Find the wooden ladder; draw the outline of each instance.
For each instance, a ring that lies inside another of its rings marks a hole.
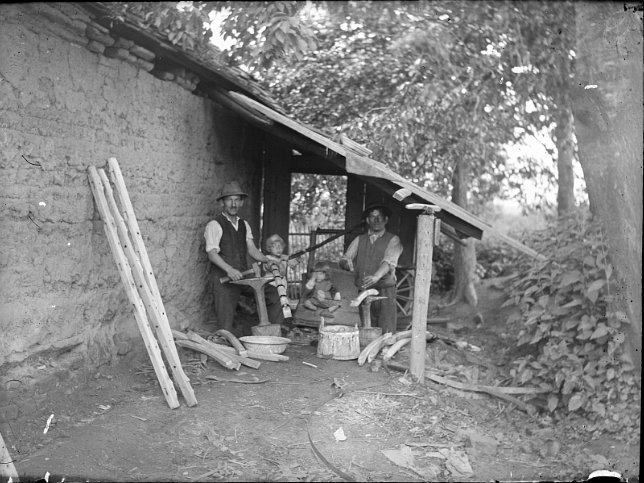
[[[88,172],[90,185],[118,271],[130,302],[133,306],[135,318],[156,375],[168,404],[172,409],[180,407],[176,392],[161,355],[161,349],[170,367],[171,372],[188,406],[195,406],[197,402],[192,386],[182,368],[169,323],[149,259],[119,165],[115,158],[109,158],[108,163],[110,178],[103,169],[90,166]],[[114,184],[115,192],[110,184]]]

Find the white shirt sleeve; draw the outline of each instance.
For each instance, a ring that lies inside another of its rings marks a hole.
[[[249,224],[245,219],[244,221],[246,228],[246,239],[249,240],[253,241],[253,234],[251,228]]]
[[[220,250],[219,246],[223,231],[221,225],[216,220],[212,220],[207,224],[204,235],[206,242],[206,247],[205,249],[207,253],[214,249],[217,254]]]

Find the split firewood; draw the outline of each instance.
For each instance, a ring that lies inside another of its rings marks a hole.
[[[239,370],[241,363],[237,361],[233,361],[233,359],[223,352],[208,346],[189,340],[175,340],[176,345],[190,349],[205,354],[215,360],[223,366],[229,369]]]
[[[392,335],[391,333],[386,333],[390,337],[386,337],[376,344],[374,346],[369,353],[367,357],[367,362],[370,363],[375,359],[382,348],[386,345],[388,345],[388,341],[391,339]]]
[[[215,334],[225,338],[237,351],[238,355],[244,357],[248,357],[247,351],[245,347],[241,343],[232,333],[224,329],[220,329],[215,332]]]
[[[185,333],[174,330],[171,330],[177,342],[181,340],[188,340],[200,344],[204,347],[209,347],[224,353],[232,360],[235,362],[239,362],[245,366],[257,369],[261,366],[261,362],[257,361],[246,356],[240,356],[235,348],[214,343],[205,339],[195,332],[191,331]]]
[[[214,348],[224,353],[229,357],[235,361],[239,362],[243,365],[255,369],[259,369],[262,363],[258,361],[249,357],[244,357],[237,354],[236,349],[232,348],[232,347],[214,343],[215,342],[208,341],[209,345]]]
[[[404,338],[399,340],[393,344],[383,352],[383,361],[388,362],[402,347],[411,342],[411,338]]]
[[[371,296],[375,296],[379,294],[378,290],[374,289],[367,289],[359,294],[358,297],[357,297],[350,302],[350,306],[353,307],[357,307],[362,303],[364,299],[371,295]]]
[[[384,341],[389,339],[393,335],[388,332],[375,339],[363,349],[358,358],[358,365],[361,366],[365,363],[368,357],[374,348],[379,345],[378,350],[384,345]]]
[[[249,358],[256,359],[264,360],[274,362],[284,361],[288,361],[289,357],[281,354],[263,353],[251,350],[247,350]],[[219,344],[215,344],[219,350],[224,352],[229,355],[233,354],[235,351],[235,349],[231,347],[225,346]]]

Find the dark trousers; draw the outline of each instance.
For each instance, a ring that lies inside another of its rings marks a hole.
[[[219,328],[231,331],[239,298],[245,287],[231,283],[220,283],[220,277],[226,276],[216,269],[213,285],[215,308],[217,323]],[[280,299],[276,287],[270,285],[266,285],[264,290],[269,321],[274,324],[282,324],[284,320]]]
[[[218,328],[231,331],[238,301],[243,290],[242,286],[230,283],[221,283],[219,279],[225,275],[224,271],[215,270],[215,275],[213,284],[215,311]]]
[[[389,332],[396,333],[397,325],[396,286],[384,288],[376,288],[379,292],[379,296],[388,297],[384,299],[372,302],[370,307],[371,313],[372,327],[382,327],[382,334]],[[359,309],[361,319],[363,319],[364,313],[364,307],[360,304]]]

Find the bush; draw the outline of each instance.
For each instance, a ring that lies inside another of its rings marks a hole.
[[[591,429],[617,431],[636,428],[639,435],[640,384],[634,373],[634,367],[626,350],[624,329],[629,322],[624,312],[615,309],[617,299],[615,274],[607,256],[607,248],[598,225],[587,220],[587,215],[575,214],[544,230],[532,234],[532,247],[549,258],[545,261],[537,262],[521,258],[516,261],[521,276],[512,283],[505,305],[516,304],[520,309],[520,314],[508,320],[508,324],[519,321],[524,325],[519,332],[517,345],[529,344],[537,347],[536,356],[528,355],[515,360],[511,373],[515,384],[529,383],[549,390],[547,397],[537,402],[557,417],[564,417],[572,413],[582,414],[592,421]]]

